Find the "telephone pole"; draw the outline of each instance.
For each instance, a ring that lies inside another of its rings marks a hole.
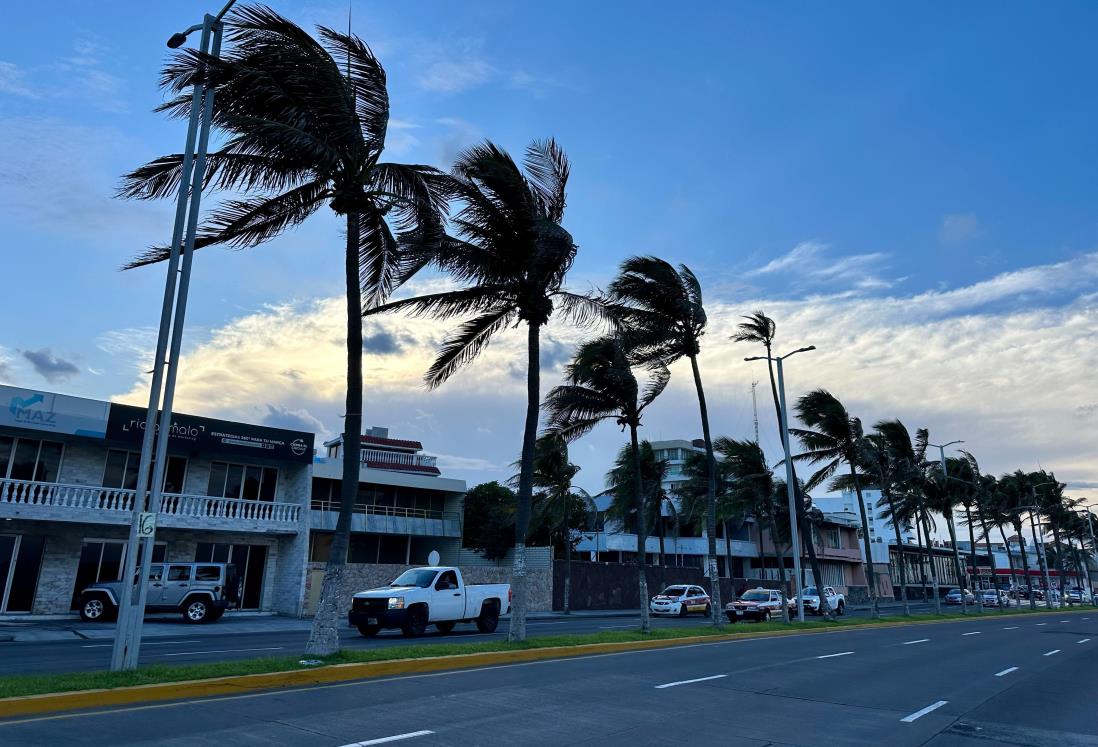
[[[759,425],[757,407],[757,399],[756,392],[758,381],[754,380],[751,385],[753,409],[754,436],[756,444],[759,442]]]

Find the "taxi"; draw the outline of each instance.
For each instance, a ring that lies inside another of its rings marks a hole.
[[[674,585],[668,587],[651,599],[649,609],[652,614],[685,616],[692,612],[702,613],[708,615],[711,610],[711,601],[709,595],[701,587],[689,585]]]

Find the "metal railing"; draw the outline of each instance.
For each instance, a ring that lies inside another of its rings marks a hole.
[[[371,504],[356,503],[352,510],[357,513],[362,513],[415,519],[450,520],[459,520],[461,515],[457,512],[452,512]],[[313,510],[326,511],[339,511],[341,503],[339,500],[314,499],[311,502],[310,506]]]
[[[437,457],[400,452],[370,449],[362,448],[361,453],[361,462],[380,462],[400,466],[423,467],[436,467]]]
[[[4,479],[0,479],[0,506],[7,505],[35,506],[77,510],[81,509],[117,513],[123,522],[132,511],[136,494],[134,490],[93,486]],[[283,524],[298,522],[301,505],[290,503],[223,498],[182,494],[163,493],[160,514],[164,516],[235,519]]]

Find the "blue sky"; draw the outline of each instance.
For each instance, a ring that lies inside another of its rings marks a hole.
[[[1098,485],[1089,455],[1098,444],[1098,399],[1082,383],[1093,379],[1098,193],[1094,187],[1098,76],[1091,52],[1098,7],[1091,3],[923,3],[904,8],[874,4],[714,4],[676,13],[657,3],[559,3],[548,13],[519,3],[370,3],[354,1],[353,30],[372,44],[389,71],[392,112],[389,158],[446,166],[459,149],[487,136],[518,152],[531,137],[556,136],[575,164],[566,223],[582,248],[571,279],[575,286],[605,283],[623,256],[649,252],[689,264],[704,280],[715,323],[708,369],[721,432],[746,436],[751,372],[725,339],[736,316],[763,305],[798,337],[830,346],[792,387],[826,386],[863,409],[867,420],[894,414],[964,436],[995,470],[1052,465],[1083,491]],[[182,144],[183,126],[153,114],[166,36],[196,20],[195,2],[21,4],[6,11],[10,33],[0,56],[0,216],[7,281],[0,312],[0,381],[98,397],[141,399],[140,367],[158,311],[163,278],[156,270],[119,273],[117,266],[170,231],[169,205],[123,203],[110,197],[120,173]],[[338,349],[330,372],[296,364],[289,334],[318,335],[316,344],[336,348],[340,273],[338,224],[319,215],[296,233],[248,253],[209,250],[197,261],[180,402],[203,414],[309,423],[333,433],[340,425]],[[367,359],[367,381],[377,394],[369,420],[421,438],[470,482],[505,475],[521,420],[521,395],[510,358],[519,341],[506,340],[469,375],[428,396],[416,381],[437,330],[389,320],[376,327],[392,349]],[[693,436],[687,382],[680,374],[667,406],[653,409],[649,437]],[[586,486],[595,489],[620,436],[610,427],[576,447]],[[273,7],[304,24],[347,25],[346,3],[273,2]],[[577,335],[564,329],[550,337],[547,386]],[[477,405],[478,385],[498,374],[508,385]],[[226,372],[241,373],[232,392],[203,389],[199,381],[225,381]],[[261,338],[276,361],[258,369],[250,341]]]

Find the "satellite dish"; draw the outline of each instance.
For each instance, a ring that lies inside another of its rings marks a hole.
[[[432,550],[428,557],[428,565],[433,566],[437,566],[440,561],[440,556],[437,550]]]

